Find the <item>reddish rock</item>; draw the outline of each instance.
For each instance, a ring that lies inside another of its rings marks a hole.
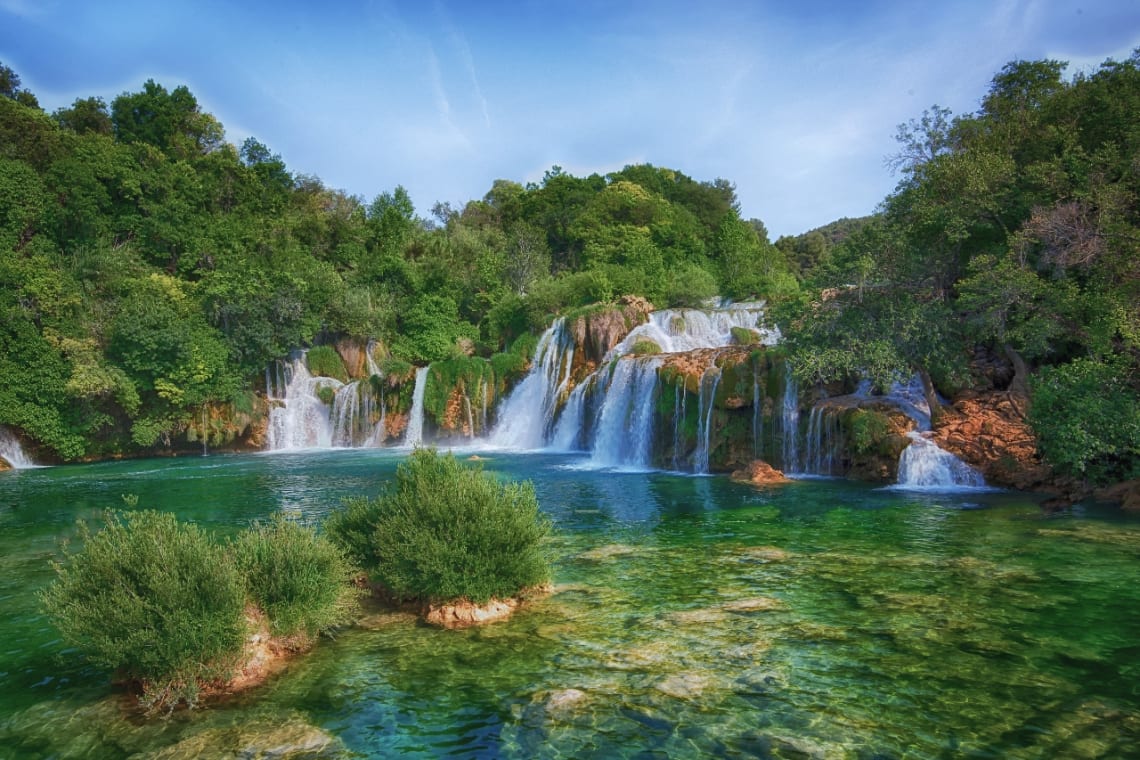
[[[366,358],[366,350],[358,341],[345,338],[335,342],[335,348],[343,362],[350,378],[358,379],[365,376]]]
[[[790,482],[784,473],[761,460],[754,460],[746,469],[738,470],[732,473],[731,478],[736,481],[749,483],[755,485],[770,485]]]
[[[1004,392],[962,394],[952,406],[945,407],[933,436],[935,442],[981,472],[989,484],[1023,490],[1041,489],[1051,478],[1051,469],[1039,460],[1036,449],[1036,438],[1022,411],[1023,403]]]

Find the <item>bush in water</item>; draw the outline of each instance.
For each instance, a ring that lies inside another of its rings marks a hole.
[[[480,469],[463,466],[452,455],[440,456],[434,450],[420,449],[398,468],[395,482],[377,500],[354,499],[326,521],[326,531],[375,579],[398,597],[428,601],[449,601],[465,599],[482,604],[493,597],[506,598],[549,580],[549,563],[542,544],[550,529],[549,521],[540,512],[531,483],[502,483]]]
[[[358,589],[349,583],[353,570],[350,563],[338,547],[309,527],[296,524],[277,514],[269,523],[258,523],[242,533],[233,544],[233,556],[245,581],[250,599],[267,617],[272,635],[290,638],[297,647],[304,647],[322,631],[350,622],[357,610]]]
[[[107,514],[105,527],[93,536],[84,524],[79,527],[84,549],[55,564],[58,579],[41,594],[44,608],[68,643],[85,652],[93,663],[118,670],[121,675],[142,685],[142,703],[150,708],[184,701],[194,705],[200,684],[230,677],[241,656],[247,626],[243,612],[246,601],[243,580],[223,548],[193,524],[179,523],[173,514],[150,511]]]

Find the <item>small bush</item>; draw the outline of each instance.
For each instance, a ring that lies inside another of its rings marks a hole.
[[[338,547],[309,527],[298,525],[278,515],[271,522],[255,524],[239,536],[232,546],[234,559],[245,580],[251,601],[266,614],[273,635],[299,639],[302,646],[322,631],[349,622],[356,610],[357,590],[351,585],[352,567]]]
[[[660,354],[662,350],[660,346],[654,341],[647,339],[642,339],[634,342],[631,348],[630,353],[636,356],[644,356]]]
[[[240,575],[222,548],[192,524],[179,523],[173,514],[145,511],[108,514],[104,528],[92,536],[84,525],[79,526],[84,549],[67,556],[64,563],[53,563],[58,577],[40,596],[45,610],[67,642],[84,652],[93,663],[120,671],[123,676],[142,683],[144,705],[151,707],[183,701],[194,704],[199,684],[229,677],[241,654],[246,632],[244,615],[245,593]]]
[[[745,345],[743,346],[758,344],[760,341],[760,336],[756,331],[741,327],[733,326],[730,330],[733,345]]]
[[[695,264],[686,264],[673,273],[665,287],[664,298],[667,306],[675,308],[700,308],[709,299],[717,295],[718,289],[716,277],[705,269]]]
[[[890,422],[882,413],[859,409],[855,409],[848,415],[848,438],[850,449],[857,454],[867,454],[874,450],[879,444],[890,432]]]
[[[549,563],[541,545],[550,528],[548,520],[540,513],[531,483],[502,483],[478,469],[466,467],[449,455],[440,457],[434,450],[420,449],[397,469],[396,480],[377,500],[354,500],[327,521],[326,530],[377,580],[399,597],[427,601],[448,601],[465,598],[480,604],[493,597],[508,597],[549,580]]]
[[[314,376],[328,377],[336,379],[343,383],[348,381],[348,372],[340,355],[333,346],[326,345],[312,347],[306,354],[306,360],[310,373]]]
[[[410,363],[394,357],[390,357],[380,361],[378,365],[385,378],[388,379],[390,385],[397,385],[408,381],[414,376],[416,368]]]

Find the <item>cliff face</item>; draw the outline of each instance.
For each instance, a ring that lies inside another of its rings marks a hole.
[[[951,406],[945,407],[934,433],[935,442],[979,470],[990,485],[1026,490],[1051,488],[1052,473],[1049,467],[1041,462],[1036,452],[1036,438],[1025,419],[1021,404],[1007,392],[978,393],[966,391]]]
[[[596,370],[605,356],[627,336],[637,326],[645,323],[654,308],[652,304],[643,298],[632,296],[623,296],[617,304],[591,307],[579,314],[567,317],[567,327],[575,348],[571,371],[572,382],[575,386]]]

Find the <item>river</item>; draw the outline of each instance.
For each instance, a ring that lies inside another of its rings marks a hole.
[[[284,747],[330,757],[1023,757],[1136,757],[1140,745],[1140,521],[1093,508],[1049,519],[1029,496],[1001,492],[907,493],[836,480],[807,479],[764,490],[721,478],[588,469],[582,455],[480,453],[490,473],[534,482],[541,506],[552,517],[555,594],[522,610],[507,622],[466,630],[439,630],[373,610],[362,625],[342,630],[260,689],[203,709],[146,720],[123,713],[108,675],[65,648],[38,609],[37,592],[54,577],[49,563],[80,521],[128,504],[171,511],[225,534],[278,511],[315,524],[346,496],[377,493],[402,457],[396,450],[362,449],[118,462],[0,472],[0,758],[237,756]]]

